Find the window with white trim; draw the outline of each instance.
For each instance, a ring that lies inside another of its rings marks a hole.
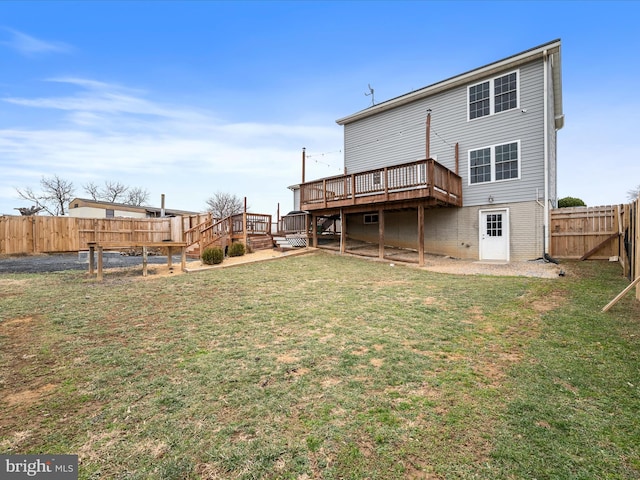
[[[519,166],[520,168],[519,153],[520,149],[519,141],[518,141],[469,151],[469,184],[475,184],[506,180],[519,178],[520,173]]]
[[[519,84],[518,71],[515,71],[468,87],[468,100],[469,120],[495,114],[500,112],[518,108],[518,96]]]

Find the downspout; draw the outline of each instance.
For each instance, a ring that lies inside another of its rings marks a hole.
[[[543,233],[543,255],[546,259],[548,252],[549,224],[549,176],[548,139],[548,54],[547,50],[544,50],[543,55],[543,73],[544,77],[543,82],[543,91],[544,105],[543,112],[544,116],[543,125],[544,130],[543,135],[544,142],[543,146],[544,150],[543,154],[544,162],[544,210]]]

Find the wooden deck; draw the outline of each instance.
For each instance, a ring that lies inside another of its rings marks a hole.
[[[347,207],[395,203],[419,200],[425,204],[462,207],[462,182],[461,177],[431,158],[414,162],[346,175],[331,177],[301,184],[300,188],[301,198],[301,209],[312,212]]]

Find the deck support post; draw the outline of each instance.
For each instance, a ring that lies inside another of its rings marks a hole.
[[[355,176],[353,173],[351,176],[351,188],[352,204],[355,205],[356,203],[356,181]]]
[[[378,255],[380,259],[384,259],[385,245],[385,236],[384,209],[380,208],[378,211],[379,237],[379,250]]]
[[[424,266],[425,255],[424,248],[424,205],[419,205],[418,208],[418,252],[419,258],[418,262],[420,267]]]
[[[311,216],[311,220],[312,242],[312,246],[315,248],[319,247],[318,246],[317,227],[317,217],[316,215],[312,213]]]
[[[383,171],[384,179],[384,189],[385,201],[389,201],[389,191],[388,172],[388,168],[384,167]]]
[[[341,227],[340,238],[340,254],[344,254],[346,251],[346,227],[347,229],[346,220],[346,215],[345,217],[342,207],[340,210]]]
[[[427,177],[429,193],[429,197],[433,197],[434,196],[435,188],[435,165],[433,161],[428,160],[427,167]]]

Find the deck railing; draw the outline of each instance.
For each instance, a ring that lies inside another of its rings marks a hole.
[[[353,174],[327,178],[301,184],[301,207],[305,209],[316,209],[342,205],[367,203],[367,196],[372,203],[401,199],[432,197],[448,205],[462,206],[462,182],[461,177],[432,159],[428,159],[395,166],[386,167]]]
[[[239,238],[243,235],[271,235],[271,215],[246,213],[241,213],[221,219],[215,219],[207,220],[185,231],[184,236],[184,240],[187,244],[188,248],[193,245],[198,245],[201,251],[218,240],[224,237]],[[246,233],[244,226],[246,221]]]
[[[286,234],[300,233],[307,232],[309,228],[308,214],[303,212],[301,213],[295,213],[289,214],[281,218],[278,225],[278,232]]]

